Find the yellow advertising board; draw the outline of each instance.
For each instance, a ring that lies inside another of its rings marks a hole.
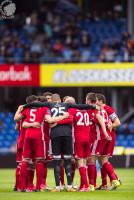
[[[69,63],[65,64],[61,63],[62,64],[41,64],[40,67],[40,86],[45,86],[49,87],[53,86],[57,87],[68,86],[120,86],[134,86],[134,63],[91,63],[93,64],[85,63]]]

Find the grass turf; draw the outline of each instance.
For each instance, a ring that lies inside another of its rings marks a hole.
[[[0,169],[0,200],[59,200],[87,200],[106,200],[104,199],[113,200],[133,200],[134,198],[134,169],[118,169],[117,172],[122,181],[123,185],[121,187],[114,191],[105,191],[85,192],[75,192],[71,193],[67,192],[53,193],[49,192],[27,193],[22,193],[14,192],[12,191],[14,184],[14,175],[15,171],[14,170],[6,169]],[[53,171],[49,169],[47,182],[49,186],[53,187],[54,185]],[[76,173],[75,180],[75,184],[78,185],[79,183],[79,179],[78,170]],[[98,179],[98,184],[100,181],[100,176]]]

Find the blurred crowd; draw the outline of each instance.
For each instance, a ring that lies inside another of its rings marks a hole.
[[[91,15],[80,12],[74,14],[60,12],[56,12],[45,5],[38,10],[32,10],[31,13],[25,13],[21,15],[16,14],[15,19],[9,21],[11,22],[0,21],[0,63],[33,63],[46,62],[50,63],[57,62],[123,62],[134,61],[134,39],[127,31],[127,20],[119,16],[118,6],[113,13],[109,11],[108,13],[104,13],[100,16],[95,12]]]

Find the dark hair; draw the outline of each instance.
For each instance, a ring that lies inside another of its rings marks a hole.
[[[29,95],[31,96],[26,97],[26,103],[32,103],[32,102],[37,100],[37,96],[33,95]]]
[[[100,101],[102,101],[102,103],[106,104],[106,97],[102,94],[96,94],[96,98]]]
[[[38,100],[41,102],[47,102],[47,100],[45,96],[38,96]]]
[[[92,104],[93,103],[96,103],[96,97],[95,93],[90,92],[89,94],[88,92],[86,96],[87,100],[90,100]]]
[[[44,98],[45,97],[48,96],[52,96],[52,93],[48,92],[47,92],[43,93]]]

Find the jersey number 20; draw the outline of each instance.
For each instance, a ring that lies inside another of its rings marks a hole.
[[[80,117],[78,121],[77,120],[77,125],[82,126],[87,125],[85,126],[89,126],[89,117],[88,113],[77,112],[76,116],[78,117],[79,116]]]

